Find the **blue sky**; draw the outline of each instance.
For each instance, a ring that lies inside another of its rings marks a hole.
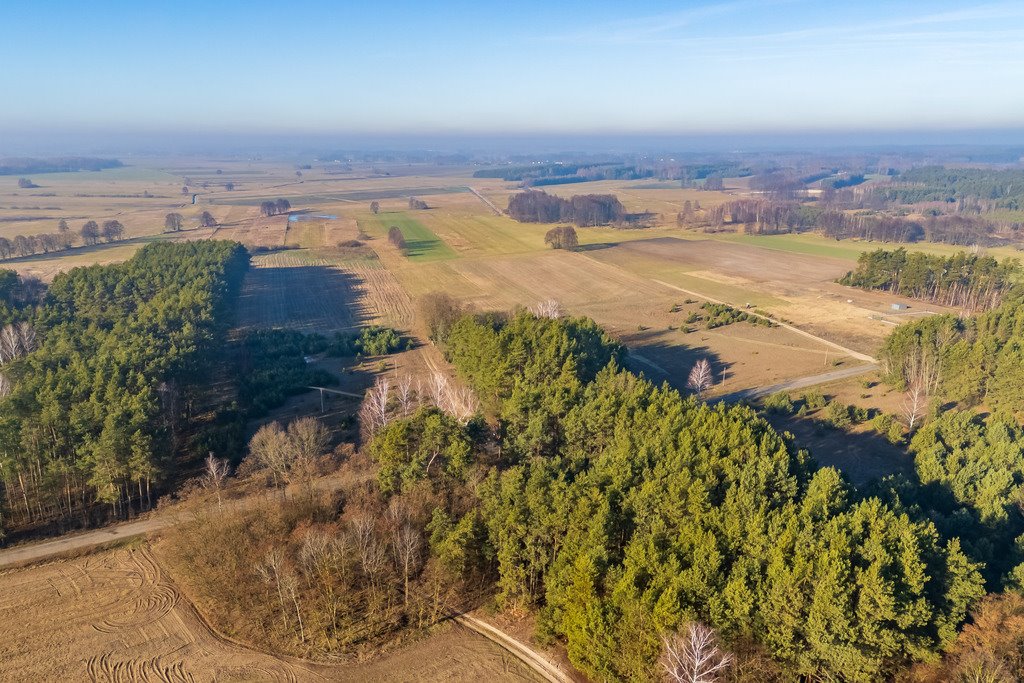
[[[1024,2],[831,2],[827,0],[740,0],[716,2],[446,2],[232,2],[48,2],[6,2],[2,22],[0,131],[39,130],[211,131],[301,133],[680,132],[1024,128]]]

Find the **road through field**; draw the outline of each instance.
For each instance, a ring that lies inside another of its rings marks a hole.
[[[492,210],[495,214],[499,216],[503,215],[501,210],[489,199],[484,196],[477,190],[475,188],[469,187],[470,192],[473,194]]]
[[[767,320],[781,327],[800,335],[836,349],[858,360],[873,364],[877,363],[877,359],[862,353],[853,350],[836,343],[812,334],[791,325],[751,311],[744,311],[749,315]],[[698,292],[690,290],[659,280],[652,280],[659,284],[689,295],[704,299],[712,303],[727,305],[733,305]]]
[[[817,375],[794,379],[769,386],[748,389],[717,397],[712,400],[717,401],[723,400],[729,402],[746,399],[751,399],[769,395],[779,392],[797,390],[869,373],[878,370],[878,365],[873,363],[835,370]]]

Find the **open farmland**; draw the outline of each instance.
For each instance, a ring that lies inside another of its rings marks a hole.
[[[182,683],[205,681],[426,681],[537,680],[523,664],[493,643],[459,626],[442,627],[438,632],[370,663],[334,666],[322,665],[259,652],[215,634],[158,560],[157,554],[144,544],[0,573],[0,614],[5,626],[0,632],[0,681],[72,681],[123,682],[143,680]]]
[[[591,258],[738,306],[750,304],[767,309],[782,319],[790,320],[809,332],[868,354],[872,354],[894,325],[890,305],[896,301],[909,305],[905,317],[949,311],[942,307],[877,292],[867,292],[837,285],[834,281],[854,266],[851,261],[822,255],[778,250],[731,241],[703,239],[656,238],[649,240],[632,241],[586,252]]]
[[[372,218],[376,221],[376,229],[371,228],[368,232],[386,235],[388,230],[392,227],[399,227],[407,244],[403,254],[411,261],[426,262],[455,258],[457,254],[448,245],[417,219],[404,212],[378,214]]]
[[[519,223],[499,214],[465,188],[473,187],[502,207],[514,188],[510,183],[434,171],[416,176],[416,171],[394,166],[387,175],[368,173],[366,168],[337,169],[328,165],[304,171],[300,178],[287,166],[250,162],[196,162],[173,167],[170,163],[149,175],[140,172],[109,176],[125,194],[142,194],[147,183],[163,182],[164,195],[188,179],[199,197],[182,212],[186,215],[209,209],[220,223],[215,229],[185,230],[175,239],[233,239],[253,248],[288,249],[255,255],[243,292],[238,324],[241,328],[289,328],[330,333],[374,322],[409,331],[415,330],[414,299],[431,291],[444,290],[480,309],[503,309],[555,298],[571,313],[591,316],[633,347],[638,364],[647,374],[682,384],[693,360],[704,355],[716,361],[722,394],[819,372],[842,360],[835,351],[781,329],[754,328],[748,324],[687,332],[684,321],[700,304],[683,304],[687,296],[674,287],[737,305],[754,304],[828,338],[871,353],[892,324],[868,317],[885,313],[885,296],[847,291],[830,282],[850,268],[850,260],[786,252],[723,239],[688,239],[694,235],[674,228],[674,214],[686,199],[708,206],[729,199],[729,194],[680,189],[648,181],[602,181],[544,188],[559,195],[614,191],[631,211],[652,210],[663,214],[663,226],[647,230],[578,229],[581,253],[555,252],[543,245],[548,225]],[[135,242],[33,257],[13,264],[21,271],[50,279],[59,270],[78,264],[124,260],[138,247]],[[293,216],[258,217],[259,201],[287,197],[293,207]],[[392,224],[401,228],[410,249],[400,254],[385,238]],[[98,193],[99,188],[67,181],[66,194]],[[423,197],[430,210],[407,211],[408,196]],[[372,238],[361,247],[338,249],[336,245],[358,239],[363,232]],[[375,216],[368,211],[370,199],[378,199],[383,212]],[[846,299],[854,299],[855,323],[841,319],[851,314]],[[83,183],[102,174],[70,174]],[[160,211],[178,207],[183,199],[175,196],[173,205],[162,205]]]

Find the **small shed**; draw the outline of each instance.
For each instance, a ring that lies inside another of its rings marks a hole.
[[[895,311],[902,311],[907,309],[909,307],[905,304],[901,303],[891,303],[891,309]]]

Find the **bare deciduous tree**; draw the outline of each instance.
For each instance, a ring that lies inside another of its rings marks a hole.
[[[395,395],[398,402],[399,408],[403,417],[408,417],[415,407],[417,396],[412,387],[412,377],[407,374],[396,381],[395,388]]]
[[[288,481],[289,473],[289,440],[278,422],[274,422],[260,427],[249,442],[250,457],[254,458],[259,466],[268,470],[272,473],[276,487],[280,487]]]
[[[919,346],[906,360],[904,364],[903,373],[907,383],[907,389],[901,407],[909,429],[911,433],[926,413],[928,407],[930,394],[936,390],[940,378],[939,365],[932,356],[923,346]]]
[[[390,396],[390,380],[385,377],[378,377],[373,386],[367,391],[360,410],[360,424],[370,437],[390,422],[389,402]]]
[[[916,380],[911,383],[906,392],[903,400],[901,406],[902,411],[907,423],[908,429],[912,432],[926,412],[928,401],[928,395],[924,383],[920,381]]]
[[[285,568],[285,555],[283,550],[275,547],[267,551],[262,561],[256,565],[255,570],[262,580],[269,585],[273,585],[276,589],[281,610],[284,627],[288,627],[287,609],[285,604],[284,589],[282,581]]]
[[[387,556],[386,545],[380,542],[373,517],[366,513],[360,513],[352,518],[351,525],[353,536],[363,572],[370,581],[371,589],[375,596],[378,584],[387,565]]]
[[[172,232],[181,231],[183,224],[183,216],[179,213],[168,213],[165,217],[165,231]]]
[[[713,374],[710,362],[705,358],[701,358],[692,368],[688,379],[687,386],[697,394],[698,398],[702,398],[703,393],[713,385]]]
[[[428,385],[430,401],[442,411],[454,417],[463,424],[467,423],[477,412],[479,405],[475,394],[467,387],[453,384],[442,372],[434,372]]]
[[[229,472],[229,465],[228,460],[216,459],[211,451],[205,462],[205,473],[203,479],[203,483],[207,488],[211,488],[215,491],[218,503],[218,507],[222,507],[221,489],[224,481],[227,477]]]
[[[668,680],[674,683],[714,683],[719,680],[719,674],[731,664],[733,659],[731,655],[721,650],[714,632],[711,628],[697,622],[690,622],[682,632],[664,638],[661,664],[667,675]]]
[[[329,432],[320,421],[313,417],[305,417],[293,421],[287,428],[291,457],[290,470],[298,476],[306,487],[308,492],[312,493],[312,479],[315,474],[317,461],[326,453],[330,440]]]
[[[422,545],[422,538],[418,530],[409,522],[405,522],[397,528],[393,541],[393,547],[397,566],[403,572],[404,588],[404,602],[408,607],[410,575],[418,568],[420,560],[420,553]]]
[[[532,314],[539,318],[560,319],[564,314],[561,304],[556,299],[548,299],[548,300],[540,302],[529,309]]]

